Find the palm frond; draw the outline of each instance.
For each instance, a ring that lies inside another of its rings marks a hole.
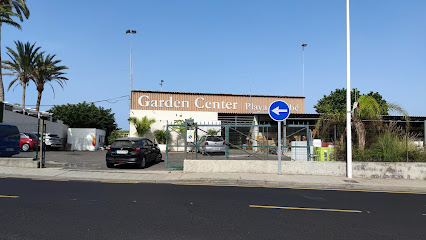
[[[402,107],[397,104],[393,103],[388,103],[388,107],[389,111],[398,113],[403,115],[406,121],[407,129],[408,131],[410,128],[410,119],[407,111]]]
[[[359,104],[359,108],[356,112],[356,117],[361,120],[366,120],[364,119],[373,120],[380,120],[381,118],[381,114],[380,116],[381,110],[380,106],[377,102],[372,96],[365,95],[361,95],[358,100]]]

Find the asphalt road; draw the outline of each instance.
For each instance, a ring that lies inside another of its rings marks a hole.
[[[20,179],[0,179],[0,239],[183,239],[366,239],[426,239],[426,195],[412,194],[330,191],[240,187],[199,186],[160,184],[123,184],[92,182],[61,182]]]

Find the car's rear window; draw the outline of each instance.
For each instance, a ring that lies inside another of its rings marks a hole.
[[[218,142],[223,141],[223,138],[222,137],[214,136],[208,136],[206,139],[206,141],[211,141]]]
[[[18,128],[15,126],[1,125],[0,128],[0,137],[20,137],[20,134]]]
[[[30,137],[31,138],[37,138],[37,135],[36,134],[26,133],[24,133]]]
[[[115,148],[132,147],[136,147],[137,145],[137,141],[127,140],[118,140],[120,141],[116,141],[110,146]]]

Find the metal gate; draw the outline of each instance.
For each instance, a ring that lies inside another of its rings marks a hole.
[[[277,127],[269,124],[198,124],[191,120],[180,120],[172,124],[167,124],[167,131],[165,161],[167,170],[183,170],[183,165],[184,159],[213,160],[278,160],[277,154],[278,150],[277,141]],[[310,125],[285,125],[283,132],[283,143],[282,148],[283,160],[302,161],[309,161],[313,159],[313,148],[310,147],[312,142]],[[201,136],[214,135],[223,139],[223,152],[215,153],[211,153],[203,151],[204,143]],[[189,141],[188,136],[188,132],[193,134],[193,141]]]

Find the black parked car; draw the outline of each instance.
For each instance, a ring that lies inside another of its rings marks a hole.
[[[146,164],[151,161],[160,162],[162,158],[162,155],[159,148],[150,140],[146,138],[141,138],[127,137],[115,140],[107,150],[106,157],[106,163],[108,168],[113,168],[115,164],[133,164],[140,168],[145,168]]]

